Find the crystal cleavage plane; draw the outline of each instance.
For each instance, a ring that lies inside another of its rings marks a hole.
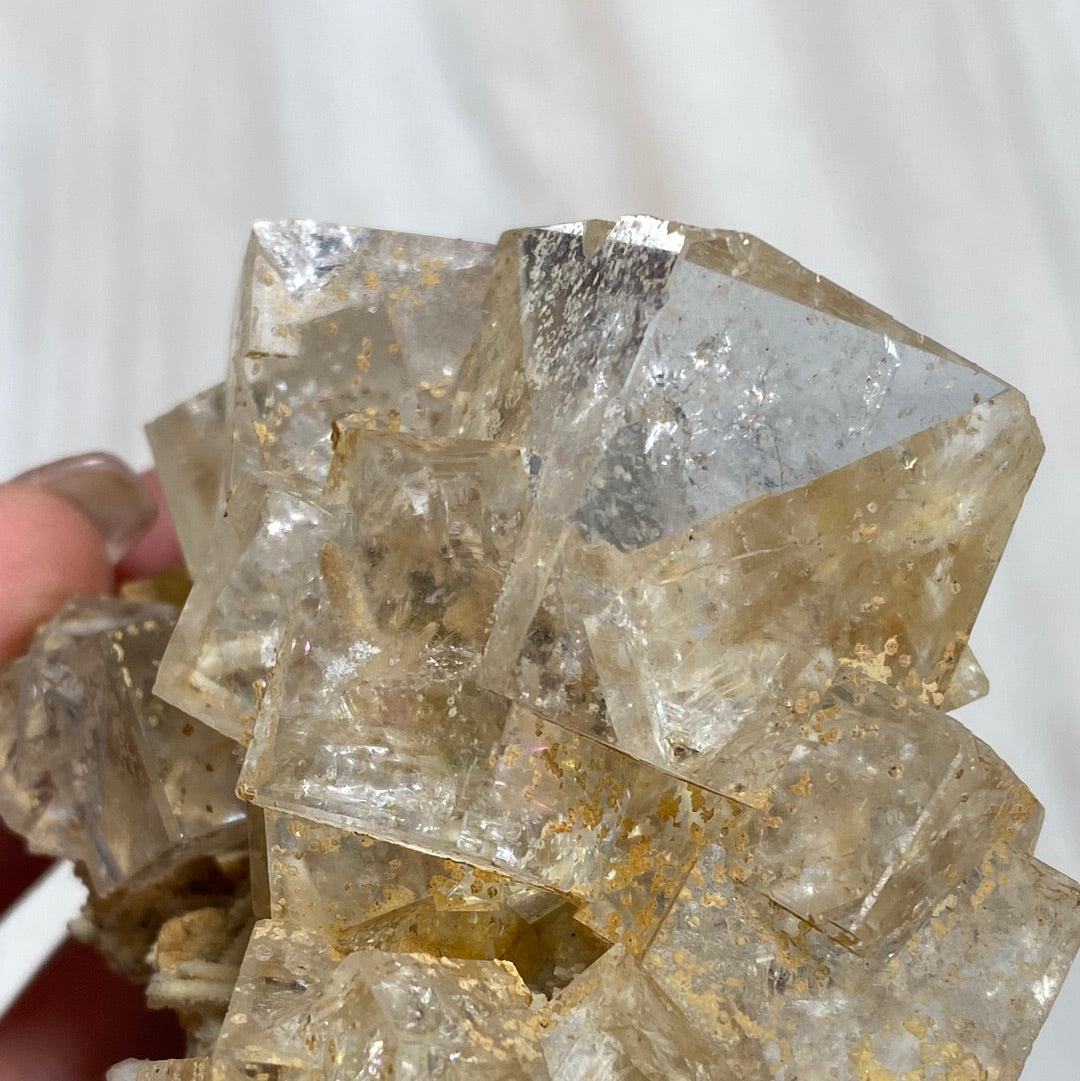
[[[362,1077],[770,1081],[1015,1081],[1080,943],[1080,887],[1032,856],[1043,815],[1037,800],[995,752],[948,714],[987,690],[967,639],[1043,447],[1021,393],[752,237],[637,217],[508,231],[496,246],[296,221],[256,224],[245,260],[227,380],[147,426],[193,584],[177,616],[159,598],[72,601],[0,679],[0,814],[38,850],[77,860],[93,892],[76,930],[149,985],[151,1003],[178,1009],[189,1031],[190,1059],[116,1066],[114,1079],[333,1081]]]

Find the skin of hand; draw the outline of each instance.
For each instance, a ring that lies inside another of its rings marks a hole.
[[[68,940],[0,1021],[0,1081],[101,1081],[108,1066],[127,1057],[163,1058],[183,1056],[183,1036],[171,1013],[151,1013],[145,1006],[143,989],[114,974],[95,951]],[[181,552],[155,474],[140,477],[160,508],[153,526],[113,569],[95,525],[74,504],[44,487],[21,483],[0,484],[0,663],[20,654],[37,626],[49,618],[66,598],[77,593],[108,593],[126,579],[148,576],[181,562]],[[52,862],[27,853],[23,842],[0,827],[0,915]]]

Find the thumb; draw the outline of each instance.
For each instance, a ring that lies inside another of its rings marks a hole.
[[[46,465],[0,487],[0,663],[23,651],[36,627],[51,617],[67,597],[77,593],[99,594],[112,591],[114,580],[113,561],[153,523],[155,504],[132,471],[110,455],[90,454]]]
[[[104,542],[88,518],[66,500],[46,490],[15,483],[0,487],[0,661],[6,660],[23,651],[36,627],[50,618],[68,596],[77,593],[102,593],[112,591],[113,569],[107,557]]]

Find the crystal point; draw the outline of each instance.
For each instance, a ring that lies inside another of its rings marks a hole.
[[[465,362],[454,417],[459,434],[483,433],[527,447],[545,460],[538,491],[522,531],[520,552],[499,599],[479,681],[571,727],[596,734],[646,761],[710,788],[715,763],[743,725],[757,725],[780,704],[825,690],[845,660],[886,654],[877,671],[941,704],[1043,446],[1019,392],[748,237],[627,218],[589,246],[584,231],[536,230],[504,237],[492,297],[495,313]],[[521,288],[499,290],[499,274],[517,275]],[[480,381],[501,391],[494,399],[472,393]],[[608,722],[598,734],[591,716],[600,709]],[[580,702],[581,683],[589,682],[590,701]]]
[[[268,470],[321,483],[330,459],[330,430],[333,417],[352,410],[363,412],[373,425],[430,432],[444,411],[444,401],[481,318],[480,307],[490,276],[491,248],[483,244],[298,221],[257,223],[249,245],[234,330],[234,354],[226,408],[233,439],[225,480],[226,495],[248,471]]]

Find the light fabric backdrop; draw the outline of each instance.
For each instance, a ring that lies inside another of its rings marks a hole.
[[[670,2],[598,0],[175,4],[103,0],[91,5],[0,0],[0,476],[78,450],[101,447],[149,464],[140,424],[222,377],[231,303],[248,224],[255,218],[298,216],[491,240],[507,226],[640,212],[751,231],[1024,389],[1043,428],[1048,452],[978,625],[973,644],[993,683],[990,697],[960,715],[1016,767],[1048,808],[1040,856],[1080,878],[1078,669],[1080,389],[1077,364],[1080,270],[1080,6],[1073,0]],[[1024,1077],[1072,1077],[1080,1057],[1080,977],[1072,978]]]

